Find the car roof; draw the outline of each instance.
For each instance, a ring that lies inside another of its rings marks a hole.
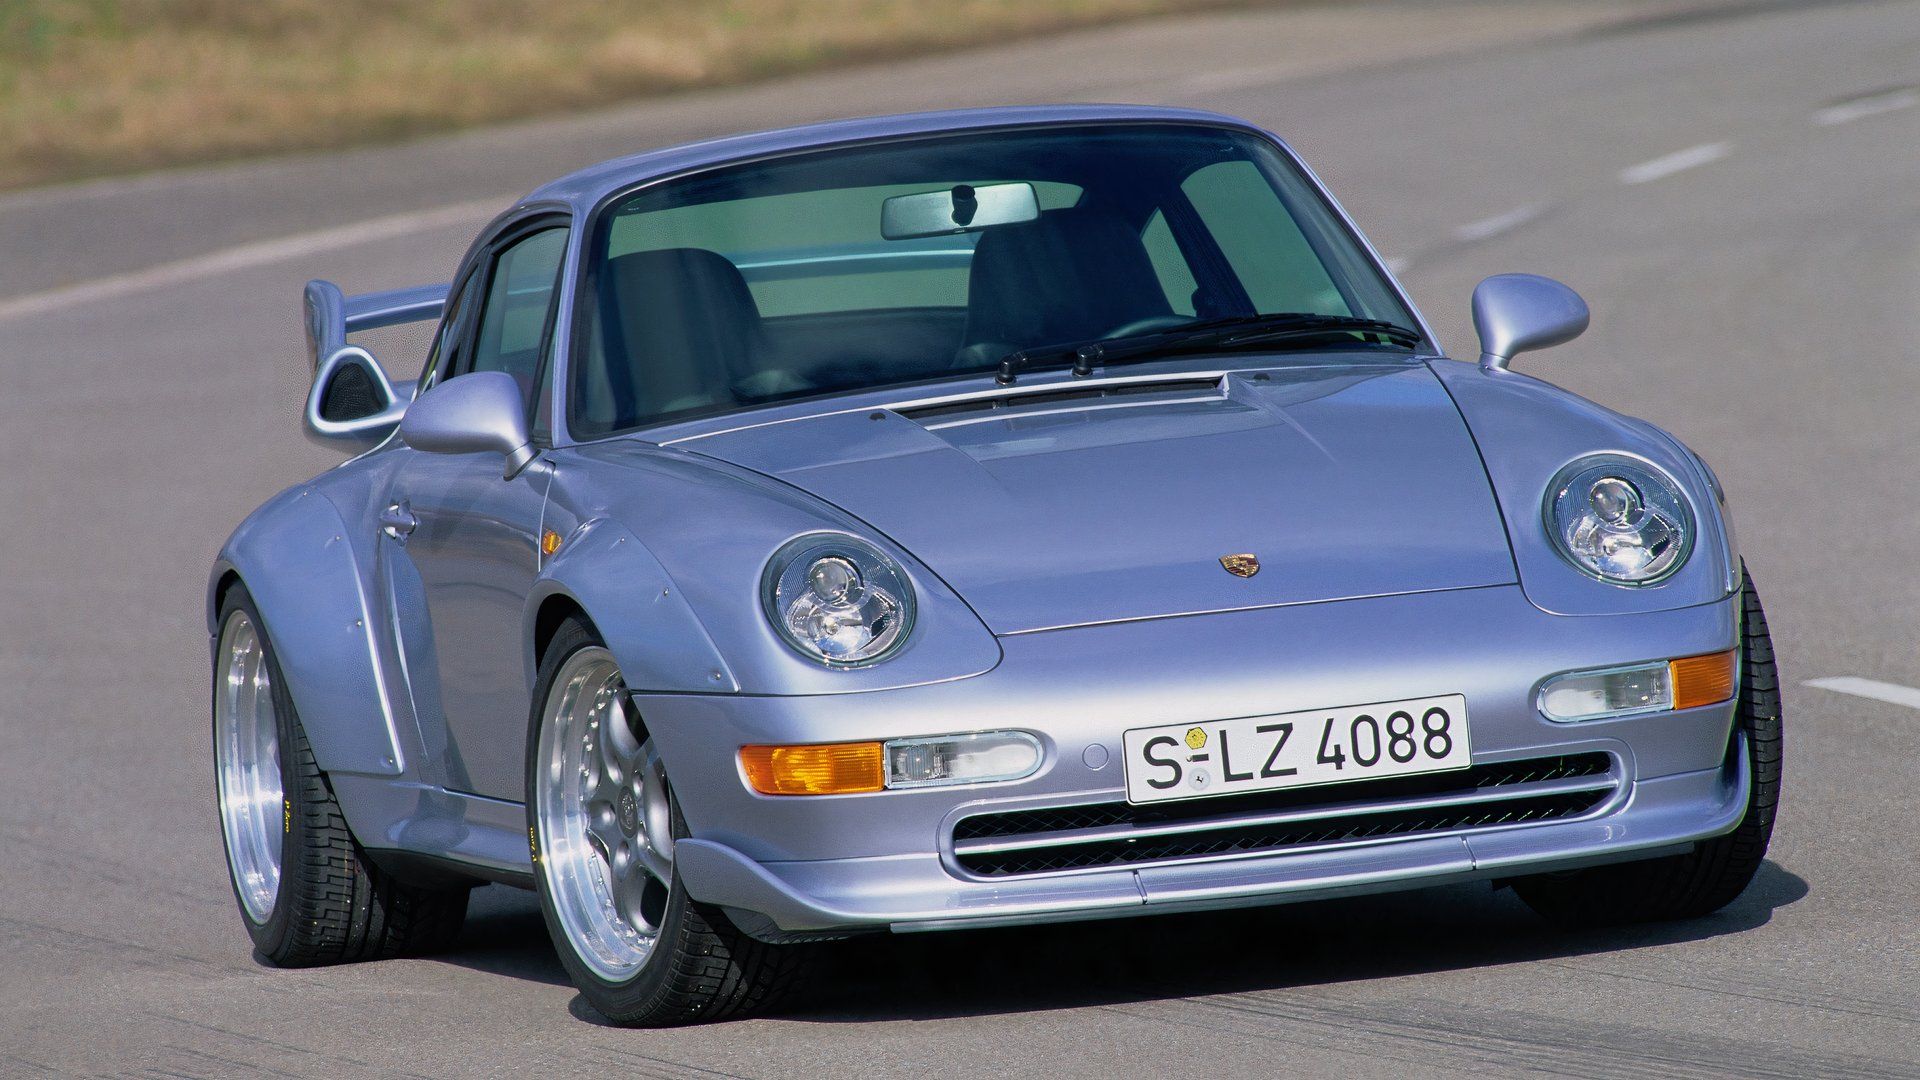
[[[842,144],[907,136],[1011,127],[1076,123],[1175,122],[1249,129],[1247,121],[1213,112],[1152,106],[1092,104],[1002,107],[930,112],[840,120],[675,145],[601,162],[545,184],[520,201],[518,205],[563,203],[582,215],[611,194],[655,178],[725,163]]]

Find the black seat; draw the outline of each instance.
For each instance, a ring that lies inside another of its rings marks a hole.
[[[733,403],[732,383],[754,371],[754,352],[762,346],[762,317],[741,272],[724,256],[706,249],[674,248],[629,253],[606,261],[599,282],[608,383],[615,417],[630,418]]]
[[[1172,313],[1138,232],[1118,216],[1087,207],[1047,211],[1034,221],[988,229],[981,234],[971,261],[967,324],[956,366],[971,367],[993,362],[1014,349],[1098,337],[1132,321]]]

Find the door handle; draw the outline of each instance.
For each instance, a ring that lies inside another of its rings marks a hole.
[[[390,504],[379,518],[382,531],[391,538],[403,542],[417,525],[417,520],[405,502]]]

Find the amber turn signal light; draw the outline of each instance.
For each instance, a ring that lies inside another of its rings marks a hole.
[[[768,795],[809,795],[844,794],[882,791],[887,786],[882,742],[854,743],[781,746],[751,745],[740,748],[739,757],[749,785],[757,792]]]
[[[1735,695],[1736,652],[1730,650],[1725,652],[1676,659],[1669,661],[1673,703],[1672,708],[1678,710],[1724,702]]]

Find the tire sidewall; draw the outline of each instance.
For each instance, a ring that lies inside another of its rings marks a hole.
[[[277,956],[290,934],[293,918],[289,897],[298,893],[304,864],[297,857],[306,838],[300,781],[289,763],[295,744],[296,723],[293,704],[265,623],[244,584],[237,583],[229,589],[222,602],[215,639],[210,703],[216,708],[225,669],[218,648],[233,614],[245,613],[260,641],[274,709],[282,794],[282,821],[279,887],[265,922],[256,922],[240,898],[220,805],[224,797],[219,780],[219,735],[210,711],[210,730],[214,745],[216,815],[228,868],[227,882],[257,953]]]
[[[569,977],[596,1010],[614,1020],[642,1013],[665,991],[674,947],[684,934],[687,904],[683,885],[676,870],[671,881],[660,932],[651,954],[638,970],[626,980],[615,982],[602,978],[581,959],[557,913],[539,843],[540,827],[536,781],[541,762],[540,739],[546,706],[558,674],[572,656],[588,647],[606,647],[597,634],[579,619],[570,619],[556,632],[542,659],[532,699],[528,728],[525,772],[526,818],[534,884],[542,915],[558,956]],[[677,833],[681,831],[677,804],[673,813]]]
[[[1736,830],[1753,829],[1755,839],[1764,849],[1770,842],[1784,779],[1784,744],[1785,726],[1780,691],[1779,667],[1764,609],[1751,577],[1742,562],[1740,682],[1736,692],[1737,713],[1734,746],[1742,741],[1736,736],[1744,734],[1744,750],[1749,779],[1747,808]],[[1760,665],[1766,666],[1770,689],[1755,685]],[[1760,709],[1763,693],[1771,709]],[[1764,749],[1772,749],[1772,758],[1763,758]]]
[[[1742,670],[1735,700],[1735,720],[1723,761],[1728,768],[1743,760],[1749,779],[1742,815],[1729,830],[1697,843],[1686,853],[1520,878],[1512,883],[1523,900],[1548,920],[1574,928],[1701,917],[1732,903],[1752,882],[1770,846],[1781,786],[1784,720],[1780,710],[1778,668],[1764,611],[1750,577],[1738,595],[1743,617],[1739,629]]]

